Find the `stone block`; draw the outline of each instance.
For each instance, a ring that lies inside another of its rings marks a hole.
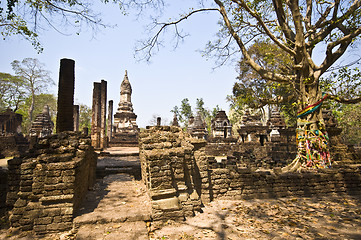
[[[181,209],[181,207],[179,203],[179,199],[177,197],[173,197],[171,198],[156,200],[152,200],[152,207],[156,209],[165,210],[176,210]]]
[[[38,218],[34,220],[34,224],[37,225],[47,225],[52,223],[53,221],[53,217],[44,217],[42,218]]]

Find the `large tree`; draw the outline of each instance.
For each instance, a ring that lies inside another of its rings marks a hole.
[[[219,39],[208,44],[208,54],[214,54],[224,60],[240,52],[245,62],[259,75],[261,79],[292,87],[292,92],[298,112],[297,120],[298,154],[294,162],[290,165],[289,170],[295,170],[301,167],[330,167],[331,161],[328,146],[328,139],[321,111],[321,103],[328,98],[344,103],[353,103],[361,100],[360,95],[353,99],[346,98],[329,93],[325,95],[320,88],[320,77],[324,74],[345,54],[347,49],[355,45],[361,32],[361,0],[347,1],[340,0],[332,1],[265,0],[261,1],[231,0],[215,0],[213,1],[203,1],[200,8],[192,9],[178,19],[166,23],[156,22],[159,27],[149,41],[145,42],[142,49],[147,51],[150,56],[157,47],[162,32],[169,27],[174,27],[177,34],[181,33],[177,26],[183,21],[198,13],[211,11],[220,13],[221,19],[221,28],[218,35]],[[292,60],[290,68],[279,71],[275,71],[259,64],[249,52],[249,47],[256,41],[266,41],[275,45]],[[271,101],[278,104],[285,100],[281,97],[277,97]]]
[[[46,92],[48,86],[56,84],[50,77],[50,72],[44,69],[44,64],[40,63],[37,59],[30,58],[26,58],[21,61],[15,60],[11,64],[13,69],[16,74],[16,76],[22,80],[25,88],[27,89],[27,92],[31,102],[28,109],[29,121],[32,122],[33,120],[33,114],[35,107],[35,96]]]

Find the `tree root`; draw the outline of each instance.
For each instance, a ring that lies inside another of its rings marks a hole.
[[[291,172],[297,172],[301,170],[302,168],[302,164],[300,162],[300,158],[298,156],[287,166],[283,167],[281,171],[282,173]]]

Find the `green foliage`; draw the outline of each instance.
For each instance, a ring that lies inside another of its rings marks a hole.
[[[18,109],[20,103],[24,101],[25,101],[26,94],[25,96],[26,89],[25,88],[24,81],[20,78],[7,73],[0,73],[0,110],[3,110],[9,108],[16,112]]]
[[[56,123],[57,101],[56,97],[52,94],[47,94],[41,93],[43,94],[35,95],[34,97],[35,101],[33,113],[34,118],[39,114],[41,113],[45,105],[49,105],[49,110],[50,116],[54,124]],[[29,130],[31,126],[32,121],[30,119],[29,113],[29,109],[32,103],[32,98],[33,97],[29,96],[25,99],[25,101],[21,103],[17,112],[18,113],[22,115],[23,117],[22,129],[23,133],[28,133]]]
[[[361,72],[358,67],[344,67],[336,71],[333,72],[326,77],[321,79],[320,82],[322,90],[343,99],[354,99],[361,96]],[[349,105],[342,104],[338,102],[332,101],[328,101],[324,103],[324,107],[331,109],[337,120],[339,125],[342,129],[341,137],[344,143],[353,145],[356,144],[360,145],[361,141],[361,132],[360,128],[361,120],[361,104]]]
[[[356,145],[361,146],[361,127],[360,129],[361,123],[361,105],[359,102],[358,104],[352,105],[342,105],[338,111],[334,111],[335,114],[337,118],[339,126],[343,129],[341,133],[341,137],[344,143],[347,144]]]
[[[81,130],[85,127],[87,127],[89,130],[90,132],[91,128],[91,122],[92,112],[91,108],[84,104],[80,104],[79,107],[79,130]]]
[[[211,122],[215,117],[218,111],[221,110],[219,106],[218,105],[211,110],[207,109],[204,105],[205,105],[203,98],[197,98],[196,101],[196,106],[195,108],[197,113],[199,112],[206,123],[208,132],[211,133]],[[188,127],[189,118],[193,115],[192,108],[187,97],[181,101],[181,107],[175,106],[171,111],[171,112],[176,114],[178,121],[183,124],[184,128]]]
[[[33,113],[35,108],[35,96],[46,92],[48,86],[56,84],[50,77],[50,72],[44,69],[44,64],[40,63],[37,59],[30,58],[26,58],[21,61],[15,60],[11,63],[13,69],[17,77],[22,81],[25,92],[27,97],[28,95],[31,101],[28,109],[29,113],[29,119],[30,123],[33,119],[34,115]]]
[[[182,123],[186,128],[188,125],[189,119],[192,115],[193,116],[192,108],[189,102],[189,100],[190,99],[186,98],[181,101],[181,105],[179,109],[179,119],[178,119],[180,123]]]
[[[358,67],[345,67],[333,72],[326,77],[320,79],[321,88],[325,92],[330,93],[341,98],[348,99],[356,98],[361,96],[361,72]]]
[[[270,104],[277,105],[281,110],[286,118],[287,123],[290,125],[294,125],[296,121],[296,105],[292,103],[295,102],[295,93],[293,88],[288,84],[283,84],[269,80],[264,79],[253,69],[250,66],[244,58],[242,58],[238,65],[239,67],[239,75],[237,78],[237,82],[233,85],[232,95],[227,96],[227,99],[230,103],[233,114],[230,120],[234,125],[242,115],[242,110],[246,108],[258,109]],[[254,41],[256,42],[249,47],[248,51],[252,59],[265,69],[275,72],[289,74],[291,70],[292,61],[290,57],[281,50],[278,46],[267,41]]]

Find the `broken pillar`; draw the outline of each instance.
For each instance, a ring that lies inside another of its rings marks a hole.
[[[161,117],[157,117],[157,126],[161,126]]]
[[[74,105],[73,110],[74,126],[74,131],[79,131],[79,105]]]
[[[108,105],[108,124],[107,128],[108,126],[107,133],[108,141],[110,141],[112,137],[113,127],[113,100],[109,100]]]
[[[100,133],[101,113],[100,99],[101,97],[101,83],[94,82],[93,94],[92,111],[92,115],[91,132],[91,136],[92,146],[97,149],[101,148],[100,147]]]
[[[74,86],[75,82],[75,75],[74,71],[75,65],[75,61],[71,59],[60,59],[60,64],[59,78],[58,91],[57,112],[56,129],[57,133],[68,131],[73,131],[74,126],[73,115]]]
[[[100,148],[106,148],[107,146],[107,140],[106,131],[107,133],[106,124],[106,114],[107,108],[106,110],[107,100],[107,83],[105,80],[101,80],[101,85],[100,104],[100,118],[101,116],[100,125]]]

